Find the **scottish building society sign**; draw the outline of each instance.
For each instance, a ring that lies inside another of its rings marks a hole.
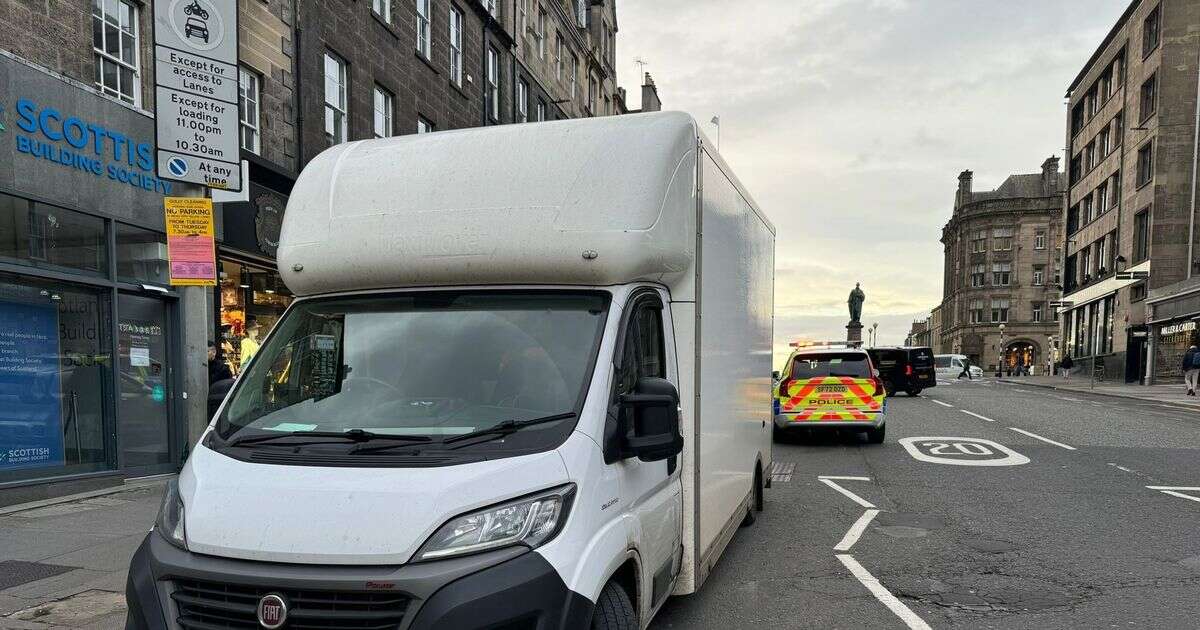
[[[155,73],[156,87],[157,171],[160,177],[205,185],[214,188],[238,191],[242,188],[238,133],[237,0],[155,0]]]

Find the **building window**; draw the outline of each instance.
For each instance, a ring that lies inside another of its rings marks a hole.
[[[499,52],[493,47],[489,46],[487,52],[487,109],[490,119],[494,121],[498,121],[500,117],[500,73]]]
[[[372,0],[372,9],[386,24],[391,24],[391,0]]]
[[[993,263],[992,268],[992,284],[995,286],[1009,286],[1011,279],[1011,263]]]
[[[1080,102],[1073,107],[1071,117],[1071,135],[1073,136],[1079,133],[1082,129],[1086,121],[1085,118],[1084,103]]]
[[[1158,47],[1160,36],[1160,7],[1155,7],[1146,18],[1143,24],[1143,40],[1142,45],[1143,57],[1148,56],[1148,54]]]
[[[1147,297],[1147,288],[1144,282],[1143,283],[1139,283],[1130,288],[1130,302],[1139,302],[1143,300]]]
[[[1102,159],[1111,153],[1111,136],[1110,127],[1106,126],[1100,133],[1098,140],[1098,150],[1099,152],[1098,159]]]
[[[1053,283],[1057,285],[1061,284],[1062,272],[1062,263],[1056,261],[1053,265]],[[1056,253],[1056,259],[1057,257],[1057,251]]]
[[[1095,193],[1095,212],[1097,216],[1104,214],[1109,207],[1108,190],[1108,185],[1107,181],[1101,184],[1100,184]]]
[[[518,39],[526,35],[528,27],[528,19],[529,9],[528,4],[529,0],[516,0],[515,5],[516,5],[517,21],[516,26],[517,30],[516,35]]]
[[[986,231],[980,231],[972,232],[971,241],[971,253],[982,253],[986,251]]]
[[[992,298],[991,303],[991,319],[992,323],[1007,323],[1009,318],[1010,302],[1009,298]]]
[[[521,123],[528,122],[529,90],[528,83],[523,79],[519,79],[516,84],[515,96],[516,118],[516,122]]]
[[[588,97],[587,105],[590,114],[594,116],[600,114],[597,107],[598,95],[599,91],[598,82],[594,74],[589,72]]]
[[[555,67],[556,79],[560,81],[563,79],[565,58],[564,57],[564,42],[562,33],[556,30],[555,51],[555,55],[554,59]]]
[[[103,92],[135,105],[140,103],[140,87],[138,83],[139,68],[138,23],[138,10],[136,5],[125,0],[93,0],[92,9],[94,60],[94,78],[96,86]]]
[[[462,86],[463,70],[463,28],[464,14],[457,7],[451,7],[449,15],[449,60],[451,81],[458,86]]]
[[[348,139],[348,121],[347,78],[346,65],[344,61],[331,53],[326,52],[324,56],[325,106],[325,133],[331,144],[338,144]]]
[[[974,264],[971,269],[971,287],[981,287],[985,285],[986,271],[986,266],[983,264]]]
[[[1032,321],[1035,323],[1039,323],[1043,321],[1043,312],[1044,306],[1042,302],[1033,302],[1031,311],[1032,315]]]
[[[1076,203],[1069,208],[1067,213],[1066,230],[1067,234],[1073,234],[1080,228],[1080,204]]]
[[[416,130],[418,134],[430,133],[435,131],[435,125],[423,116],[418,116]]]
[[[394,108],[394,100],[392,94],[380,86],[376,85],[373,92],[373,131],[376,138],[391,137],[393,133],[392,115]]]
[[[431,0],[416,0],[416,45],[418,53],[427,60],[431,58]],[[453,34],[453,25],[451,31],[451,42],[452,50],[455,40]],[[453,23],[453,15],[456,11],[452,9],[452,13],[451,18]]]
[[[547,107],[547,103],[543,99],[539,98],[536,106],[535,119],[538,123],[546,120]]]
[[[260,150],[260,88],[261,84],[260,75],[242,65],[239,69],[239,114],[240,144],[242,148],[253,153],[258,154]]]
[[[1044,285],[1045,279],[1045,267],[1041,265],[1038,265],[1033,268],[1032,281],[1034,286],[1040,286]]]
[[[570,93],[571,99],[577,98],[578,90],[577,80],[579,68],[579,60],[577,55],[572,51],[570,54],[570,67],[569,65],[570,75],[569,79],[570,85]]]
[[[1084,149],[1083,155],[1084,169],[1085,173],[1089,171],[1094,167],[1096,162],[1095,153],[1095,141],[1093,141],[1088,143]]]
[[[981,299],[974,299],[969,302],[969,319],[970,323],[974,324],[985,323],[984,310],[984,301]]]
[[[995,228],[993,231],[993,247],[994,251],[1010,251],[1012,248],[1012,243],[1014,231],[1013,228]]]
[[[1094,203],[1094,195],[1090,193],[1081,201],[1081,218],[1084,222],[1084,224],[1089,223],[1094,219],[1096,215]]]
[[[485,7],[489,14],[490,14],[495,18],[499,19],[499,5],[498,0],[484,0]]]
[[[1040,230],[1035,232],[1035,249],[1040,250],[1046,249],[1047,243],[1047,235],[1045,231]]]
[[[1092,249],[1090,245],[1079,252],[1079,270],[1081,283],[1086,283],[1091,281],[1093,275],[1092,260]]]
[[[1136,264],[1144,261],[1149,258],[1150,243],[1150,208],[1148,207],[1135,215],[1134,230],[1133,255],[1133,263]]]
[[[1139,188],[1151,182],[1153,178],[1153,145],[1151,141],[1138,150],[1137,163],[1137,185]]]
[[[537,52],[539,59],[545,59],[546,53],[547,19],[547,11],[543,8],[539,7],[535,35]]]
[[[1110,207],[1116,208],[1120,203],[1121,187],[1121,173],[1119,171],[1110,178],[1110,184],[1111,192],[1109,196],[1110,198]]]
[[[1074,186],[1082,176],[1082,154],[1072,156],[1069,167],[1069,183]]]
[[[1155,113],[1157,104],[1157,76],[1154,74],[1142,84],[1140,93],[1139,108],[1140,121],[1145,122]]]

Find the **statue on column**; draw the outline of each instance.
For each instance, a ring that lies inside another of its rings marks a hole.
[[[860,322],[862,311],[862,306],[866,299],[865,294],[860,287],[860,283],[856,283],[856,288],[850,292],[848,299],[848,304],[852,324]]]

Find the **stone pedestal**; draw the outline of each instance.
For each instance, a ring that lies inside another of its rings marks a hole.
[[[860,322],[852,321],[846,326],[847,332],[847,341],[852,344],[862,344],[862,332],[863,326]]]

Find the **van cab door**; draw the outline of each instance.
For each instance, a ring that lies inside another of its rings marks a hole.
[[[682,548],[682,495],[677,456],[662,461],[644,462],[635,457],[624,458],[614,463],[619,475],[625,511],[633,515],[638,530],[634,535],[642,563],[642,594],[639,600],[648,603],[641,612],[645,614],[654,609],[669,593],[678,568],[677,564]],[[615,366],[613,400],[632,392],[639,378],[648,377],[666,378],[678,387],[674,346],[664,300],[657,290],[647,289],[634,292],[624,312],[622,342],[618,349],[620,360]],[[620,418],[609,417],[610,422]]]

